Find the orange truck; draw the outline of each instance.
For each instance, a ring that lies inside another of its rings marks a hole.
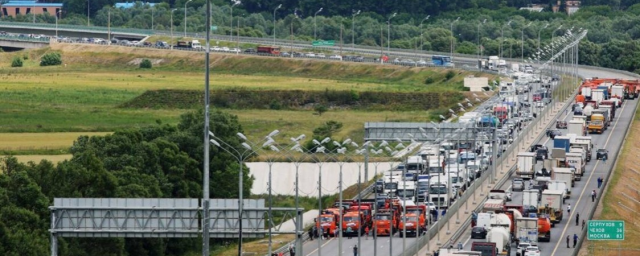
[[[362,234],[364,230],[364,215],[362,212],[354,211],[349,211],[343,215],[343,224],[341,229],[344,236],[357,236],[359,233]]]
[[[402,217],[399,223],[398,230],[399,234],[400,232],[400,237],[404,237],[405,228],[406,230],[406,235],[409,236],[413,235],[414,236],[419,236],[422,231],[422,229],[420,225],[420,217],[413,212],[412,213],[408,213]],[[424,219],[422,216],[422,220],[424,223]]]
[[[339,210],[334,208],[332,209],[328,209],[323,211],[318,222],[316,219],[316,227],[320,230],[322,230],[322,233],[327,235],[330,236],[335,236],[337,235],[337,231],[339,216],[339,211],[337,214],[334,210]]]
[[[550,242],[551,236],[551,222],[548,216],[544,215],[540,216],[538,216],[538,241],[540,242],[544,241],[545,242]]]
[[[413,213],[417,215],[415,216],[419,216],[419,224],[420,228],[425,229],[426,229],[427,225],[426,221],[427,217],[427,209],[426,205],[418,205],[414,206],[407,206],[407,213]]]
[[[348,210],[347,212],[358,212],[362,213],[363,217],[362,221],[364,226],[366,227],[366,226],[370,227],[372,223],[372,207],[369,205],[361,205],[359,206],[351,206]]]
[[[375,231],[378,236],[384,236],[391,235],[397,231],[397,227],[398,225],[395,211],[388,209],[381,209],[375,214],[374,219]]]

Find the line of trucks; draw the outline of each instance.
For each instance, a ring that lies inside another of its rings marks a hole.
[[[620,108],[625,100],[632,100],[637,98],[640,90],[640,81],[636,80],[610,79],[606,78],[591,78],[583,81],[580,87],[579,94],[576,96],[573,108],[574,115],[585,116],[586,126],[583,133],[595,133],[602,134],[610,125],[612,121],[616,116],[616,108]]]

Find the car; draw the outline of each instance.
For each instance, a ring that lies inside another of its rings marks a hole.
[[[556,136],[562,136],[562,132],[558,130],[553,130],[549,133],[549,137],[552,139],[555,139]]]
[[[418,66],[426,66],[429,64],[423,59],[418,60],[416,63]]]
[[[249,49],[245,49],[244,52],[245,53],[255,53],[257,52],[256,49],[252,48],[247,48]]]
[[[324,53],[319,53],[315,55],[317,56],[315,57],[320,58],[325,58],[326,57]]]
[[[596,159],[598,160],[602,159],[606,157],[608,160],[608,150],[604,149],[598,149],[596,153]]]
[[[523,179],[521,178],[514,178],[512,182],[512,190],[515,191],[521,191],[525,189],[525,184]]]
[[[283,57],[290,57],[291,56],[289,52],[280,52],[280,56]]]
[[[536,154],[536,161],[539,160],[540,160],[548,159],[548,151],[546,147],[541,148],[537,149]]]
[[[477,227],[473,227],[471,233],[471,238],[474,239],[485,239],[487,235],[487,231],[484,227],[476,226]]]
[[[436,203],[430,202],[425,202],[425,206],[427,207],[429,211],[434,210],[438,209],[437,208],[435,204]]]
[[[217,46],[210,47],[210,50],[213,51],[222,51],[222,48],[221,48]]]
[[[229,52],[230,50],[230,48],[226,47],[221,47],[221,51],[225,52]]]
[[[541,255],[538,246],[534,245],[530,245],[532,246],[527,247],[525,251],[524,256],[539,256]]]
[[[316,57],[316,54],[312,52],[308,52],[310,53],[305,53],[305,57]]]
[[[527,246],[528,247],[532,245],[529,243],[524,242],[520,242],[518,245],[516,252],[516,256],[523,256],[525,251],[526,251]]]
[[[562,121],[558,120],[556,123],[556,128],[559,129],[567,129],[567,123],[566,121]]]
[[[328,57],[330,58],[328,59],[341,60],[342,60],[342,56],[338,55],[332,55]]]
[[[546,147],[540,144],[537,144],[530,147],[530,152],[538,152],[536,151],[540,148],[546,148]]]
[[[156,47],[167,48],[169,47],[169,44],[167,42],[161,41],[157,41],[155,44]]]
[[[234,53],[239,53],[242,51],[238,48],[231,48],[229,51],[229,52]]]

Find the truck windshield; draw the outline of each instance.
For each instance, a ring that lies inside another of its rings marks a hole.
[[[443,171],[442,167],[430,167],[428,168],[429,172],[430,173],[442,173]]]
[[[397,189],[398,185],[397,183],[385,183],[385,189]]]
[[[423,167],[423,165],[419,163],[408,163],[406,167],[408,171],[422,171]]]
[[[408,222],[415,221],[413,222],[417,221],[417,217],[413,216],[405,216],[403,219],[403,221]]]
[[[436,186],[430,186],[429,191],[430,194],[447,194],[447,190],[446,186],[438,185],[434,185]]]
[[[321,217],[321,221],[322,223],[329,222],[333,222],[333,218],[331,217]]]
[[[396,192],[397,196],[402,197],[408,197],[406,198],[413,197],[415,194],[415,190],[411,189],[398,189]]]
[[[344,221],[347,222],[354,222],[359,221],[359,217],[344,217]]]
[[[390,220],[391,217],[388,215],[376,215],[375,218],[377,220]]]

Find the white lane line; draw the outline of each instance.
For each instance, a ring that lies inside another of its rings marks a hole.
[[[324,240],[327,241],[323,243],[320,248],[324,247],[332,242],[335,238],[332,238],[328,240]],[[308,254],[306,255],[309,256],[317,252],[319,248],[317,248]]]
[[[588,180],[587,180],[580,196],[574,206],[574,209],[578,209],[578,205],[584,194],[588,190],[586,189],[592,178],[598,165],[602,161],[596,160],[596,163],[593,167],[589,176]],[[555,247],[551,255],[555,255],[556,252],[564,237],[567,230],[570,226],[569,220],[572,219],[574,214],[579,211],[574,210],[567,219],[567,222],[563,231],[557,242]],[[620,111],[620,115],[616,121],[609,135],[602,148],[606,148],[609,142],[612,135],[613,135],[618,122],[622,118],[622,114],[624,110],[627,105],[626,101]],[[630,120],[631,123],[634,120]],[[610,160],[613,162],[614,160]]]

